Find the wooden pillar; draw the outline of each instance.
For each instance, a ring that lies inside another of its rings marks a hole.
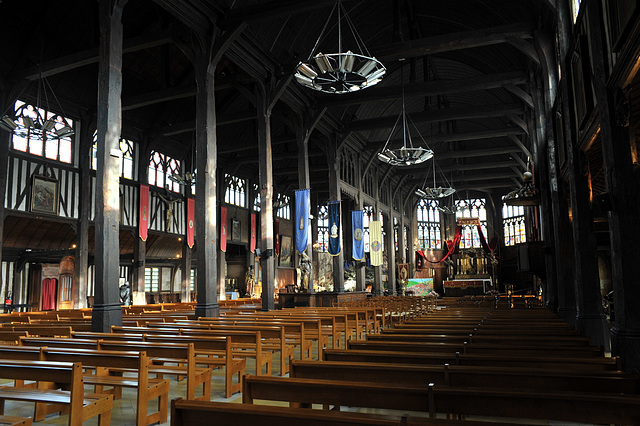
[[[589,3],[588,16],[592,39],[591,44],[594,57],[594,85],[599,115],[606,189],[612,205],[608,215],[611,249],[611,269],[614,295],[615,323],[611,330],[612,354],[621,357],[624,370],[633,371],[640,369],[640,311],[637,307],[637,303],[640,298],[640,281],[638,277],[638,256],[635,247],[640,237],[640,228],[637,223],[640,212],[640,203],[637,190],[639,182],[638,175],[633,169],[633,162],[630,146],[628,123],[623,114],[615,115],[625,110],[624,102],[628,102],[624,93],[626,86],[636,75],[631,74],[640,53],[640,46],[637,35],[625,47],[618,58],[620,62],[628,64],[627,67],[616,67],[616,72],[610,80],[616,84],[607,85],[607,53],[604,45],[605,33],[601,4],[594,2]],[[616,94],[618,103],[613,100]]]
[[[299,189],[305,189],[310,188],[309,159],[308,150],[308,142],[312,129],[308,128],[303,117],[297,116],[294,118],[295,124],[296,138],[298,150],[298,183]],[[313,265],[311,261],[311,269],[309,273],[308,288],[301,289],[310,293],[314,292],[313,284],[314,280]],[[313,233],[310,233],[306,249],[306,253],[312,260],[313,252],[312,254]],[[296,255],[295,257],[296,261],[295,266],[299,266],[300,256],[296,248],[294,251]],[[294,225],[294,240],[298,232],[295,232],[296,227]],[[310,210],[314,210],[312,205]],[[310,204],[312,199],[310,195]],[[297,241],[294,246],[297,247]]]
[[[2,243],[4,240],[3,235],[5,216],[5,210],[4,206],[6,198],[6,186],[8,162],[11,139],[11,133],[4,131],[0,131],[0,198],[3,202],[0,202],[0,270],[1,272],[2,258]],[[7,102],[6,97],[7,87],[0,87],[0,106],[4,112],[6,109]],[[0,281],[4,280],[5,276],[4,275],[0,277]],[[6,288],[10,286],[6,281]],[[6,289],[4,294],[7,294]]]
[[[86,308],[89,278],[88,276],[89,256],[89,219],[91,212],[91,177],[90,168],[91,162],[90,155],[92,143],[90,119],[86,119],[81,122],[80,131],[77,135],[76,140],[76,145],[79,146],[79,171],[80,175],[79,216],[76,238],[75,263],[75,283],[74,308]]]
[[[121,113],[122,69],[122,51],[123,37],[122,14],[126,0],[101,0],[99,6],[101,36],[100,41],[97,112],[97,160],[95,238],[95,295],[92,319],[92,331],[109,332],[111,325],[122,325],[122,311],[119,299],[119,218],[120,214],[119,185],[120,150],[119,143],[122,121]]]
[[[341,154],[338,149],[335,136],[329,140],[327,151],[327,158],[329,169],[329,201],[341,201],[340,178],[340,168]],[[338,256],[332,256],[333,264],[333,272],[334,292],[340,293],[344,292],[344,251],[342,250]],[[340,227],[342,230],[344,221],[343,216],[344,212],[341,208],[340,223]]]
[[[195,311],[196,318],[219,316],[218,286],[225,284],[219,282],[218,273],[218,253],[219,239],[217,191],[217,145],[214,79],[216,62],[210,56],[214,51],[212,38],[200,36],[194,44],[193,59],[196,84],[196,126],[195,137],[197,176],[195,206],[195,240],[197,263],[198,268],[196,282],[197,301]]]
[[[366,258],[362,261],[354,261],[356,277],[356,291],[365,291],[366,263]],[[358,195],[355,200],[355,205],[354,210],[364,210],[362,183],[363,176],[362,175],[362,164],[359,160],[357,166],[357,173]]]
[[[394,215],[393,212],[393,202],[391,202],[390,210],[388,215],[384,216],[384,220],[386,231],[384,238],[385,245],[387,256],[387,287],[389,294],[394,295],[396,294],[396,271],[397,267],[396,265],[395,232],[393,220]],[[389,199],[393,201],[393,198]]]
[[[262,271],[262,309],[266,311],[273,310],[275,306],[274,294],[275,288],[275,276],[276,272],[274,244],[273,183],[272,156],[270,115],[271,111],[269,103],[271,91],[264,82],[257,83],[256,103],[257,109],[259,161],[261,205],[260,217],[261,231],[261,255],[260,259]]]

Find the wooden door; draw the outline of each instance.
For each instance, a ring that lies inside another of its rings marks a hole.
[[[74,309],[74,280],[72,275],[65,274],[60,276],[60,279],[58,288],[58,292],[57,309]]]

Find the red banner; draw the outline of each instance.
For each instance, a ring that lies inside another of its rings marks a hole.
[[[194,198],[188,198],[187,201],[187,243],[189,248],[193,248],[194,242],[194,218],[195,202]]]
[[[221,207],[221,215],[220,221],[221,225],[220,242],[220,250],[224,252],[226,252],[227,244],[227,207]]]
[[[142,240],[146,241],[148,235],[149,215],[149,186],[141,184],[139,194],[140,194],[139,227],[139,235]]]
[[[250,239],[250,252],[254,254],[256,247],[256,214],[252,212],[251,216]]]
[[[279,221],[280,220],[276,219],[274,225],[274,242],[275,256],[279,256],[280,254],[280,248],[279,227]]]

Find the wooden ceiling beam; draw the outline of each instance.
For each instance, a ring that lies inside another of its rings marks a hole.
[[[449,143],[461,141],[466,141],[488,139],[507,137],[524,134],[524,130],[513,127],[503,128],[472,132],[443,134],[430,137],[428,141],[432,148],[438,143]],[[366,146],[368,150],[376,150],[382,147],[386,144],[386,141],[373,141],[367,143]],[[389,143],[390,146],[402,145],[402,139],[396,139]]]
[[[403,59],[413,57],[418,57],[457,50],[486,46],[504,43],[513,38],[532,38],[536,26],[534,22],[521,22],[518,23],[476,30],[446,34],[414,40],[408,40],[394,43],[371,50],[374,56],[383,62]]]
[[[523,72],[509,72],[505,73],[485,75],[470,78],[454,80],[442,80],[413,83],[405,84],[405,98],[454,94],[486,90],[528,83],[528,76]],[[373,91],[360,91],[344,96],[326,95],[318,96],[316,101],[318,105],[331,107],[352,105],[373,102],[401,99],[402,95],[402,86],[393,86],[391,87],[380,87]]]
[[[409,113],[411,120],[415,123],[430,123],[444,121],[504,117],[513,114],[520,114],[524,113],[524,106],[519,102],[514,104],[477,105],[455,108],[450,108],[431,111],[413,112]],[[397,121],[398,115],[368,119],[356,120],[348,124],[343,131],[362,131],[374,129],[388,128],[392,128]]]

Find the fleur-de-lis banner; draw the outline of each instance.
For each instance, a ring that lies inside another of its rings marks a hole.
[[[329,233],[328,252],[333,256],[339,255],[341,251],[341,238],[342,234],[340,225],[341,203],[340,201],[330,201],[328,204],[328,219]]]
[[[383,262],[382,247],[382,242],[381,221],[370,221],[369,224],[370,248],[371,266],[382,266]]]
[[[148,234],[149,214],[149,185],[140,185],[140,197],[139,228],[139,235],[142,240],[146,242]]]
[[[194,222],[195,202],[195,198],[188,198],[187,201],[187,243],[189,248],[193,248],[194,244]]]
[[[222,252],[226,252],[227,246],[227,207],[221,207],[221,217],[220,221],[221,225],[220,240],[220,249]]]
[[[306,250],[308,244],[309,228],[310,204],[310,190],[308,189],[295,190],[296,216],[295,228],[296,234],[296,248],[300,254],[301,253]]]
[[[250,245],[250,252],[254,254],[256,247],[256,214],[252,212],[251,217],[251,224]]]
[[[352,256],[354,260],[362,261],[365,257],[364,244],[363,219],[363,210],[352,211],[352,233],[353,237],[352,252]]]

